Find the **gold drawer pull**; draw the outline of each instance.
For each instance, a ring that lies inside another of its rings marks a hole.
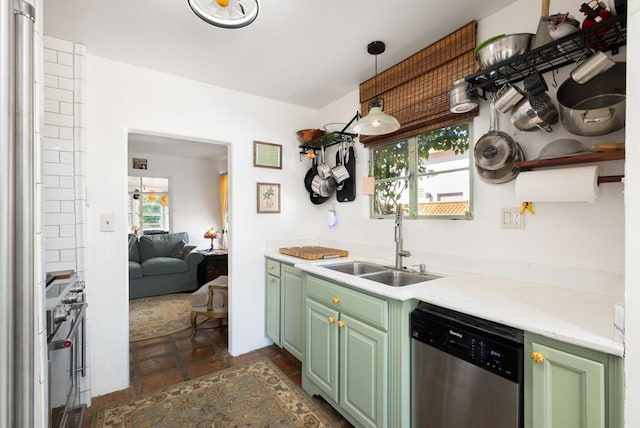
[[[333,296],[332,301],[334,304],[338,304],[340,302],[340,298],[338,297],[334,297]]]
[[[269,278],[269,282],[272,283],[274,283],[276,281],[275,278]]]
[[[271,270],[275,269],[275,266],[273,265],[271,265],[267,267],[269,268],[267,269]]]
[[[544,361],[544,357],[542,353],[536,351],[531,353],[531,359],[536,363],[541,363]]]
[[[345,324],[344,321],[340,320],[339,322],[338,320],[338,327],[342,328],[342,326],[343,328]]]
[[[331,316],[328,317],[328,322],[331,324],[335,322],[335,318]]]

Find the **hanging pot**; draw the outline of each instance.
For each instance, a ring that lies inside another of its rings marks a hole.
[[[518,129],[524,131],[536,130],[538,128],[548,132],[552,132],[551,124],[557,123],[558,119],[558,111],[546,91],[534,96],[528,96],[523,100],[514,108],[511,120],[514,126]]]
[[[493,98],[490,105],[490,128],[488,132],[479,138],[474,147],[474,152],[475,164],[484,170],[497,170],[502,168],[512,162],[517,153],[517,147],[515,142],[511,136],[498,130],[497,116]]]
[[[557,94],[559,105],[560,118],[566,130],[574,134],[584,136],[597,136],[607,134],[625,127],[626,82],[626,62],[618,62],[612,67],[582,85],[575,82],[572,78],[568,78],[560,87]]]
[[[308,170],[305,175],[304,180],[305,187],[308,192],[312,192],[311,183],[315,175],[317,174],[316,169],[316,162],[315,158],[313,158],[312,165]]]
[[[476,165],[476,169],[481,179],[486,182],[496,184],[500,184],[508,182],[516,178],[520,170],[512,165],[513,163],[525,160],[525,155],[523,150],[517,142],[514,142],[516,149],[515,151],[516,155],[514,159],[501,168],[494,170],[486,170]]]
[[[325,163],[324,154],[324,147],[322,153],[321,163],[317,167],[317,174],[313,178],[311,182],[311,191],[323,197],[328,197],[336,190],[337,184],[335,178],[331,175],[331,171]],[[328,168],[328,172],[325,174],[321,174],[321,168],[322,164]]]

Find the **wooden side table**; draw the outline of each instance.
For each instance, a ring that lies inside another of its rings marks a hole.
[[[216,278],[221,275],[228,275],[228,252],[220,250],[216,250],[212,252],[206,251],[202,251],[204,258],[202,262],[198,266],[197,278],[199,286],[200,286]]]

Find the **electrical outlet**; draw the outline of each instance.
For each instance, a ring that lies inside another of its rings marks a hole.
[[[520,208],[501,208],[501,228],[512,229],[525,229],[525,216],[520,214]]]

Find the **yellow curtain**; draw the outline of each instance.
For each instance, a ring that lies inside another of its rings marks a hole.
[[[226,250],[227,244],[227,221],[226,217],[227,213],[228,187],[228,172],[220,175],[219,183],[220,187],[220,198],[221,220],[223,232],[223,245]]]

